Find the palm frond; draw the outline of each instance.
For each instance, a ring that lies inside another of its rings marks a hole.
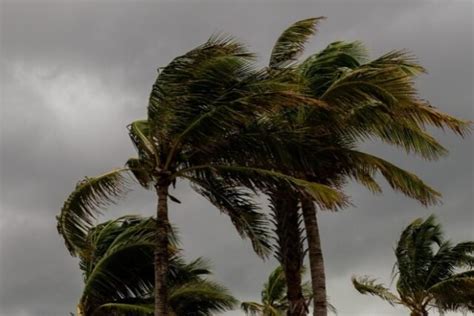
[[[436,284],[427,291],[435,297],[437,307],[447,311],[454,311],[465,310],[473,312],[474,310],[474,277],[471,270],[471,275],[459,276],[454,276]]]
[[[293,24],[282,33],[275,44],[272,51],[269,65],[273,68],[278,67],[283,67],[295,60],[302,52],[304,48],[304,44],[307,42],[308,38],[316,33],[316,28],[321,21],[326,18],[322,17],[312,18],[299,21]]]
[[[385,105],[380,103],[376,104],[367,103],[360,106],[349,112],[340,128],[341,135],[352,137],[354,141],[365,140],[379,139],[386,143],[398,146],[402,148],[408,153],[414,153],[426,159],[433,160],[447,154],[447,150],[433,137],[427,133],[424,129],[417,125],[419,123],[403,114],[403,110],[396,109],[392,110],[388,109]]]
[[[352,282],[357,291],[363,294],[367,294],[377,296],[379,297],[393,306],[401,303],[399,298],[395,295],[387,288],[382,284],[378,284],[375,279],[371,279],[368,277],[359,278],[353,277]]]
[[[425,220],[418,218],[405,228],[401,235],[396,247],[395,252],[397,260],[397,267],[399,271],[399,278],[397,284],[398,291],[403,295],[409,296],[405,294],[425,290],[425,284],[430,272],[428,268],[434,257],[433,245],[443,246],[441,226],[436,221],[435,216],[430,216]]]
[[[347,42],[339,41],[332,43],[320,52],[314,54],[309,57],[297,67],[298,73],[306,80],[312,95],[319,98],[330,85],[350,69],[355,69],[368,59],[367,54],[367,50],[362,43],[357,41],[353,42]]]
[[[203,68],[206,64],[221,57],[226,57],[236,61],[253,60],[253,55],[242,44],[230,37],[220,36],[215,36],[210,38],[207,42],[183,55],[176,58],[170,63],[162,69],[157,78],[151,92],[148,109],[148,120],[150,124],[150,134],[165,142],[170,134],[175,122],[177,112],[186,109],[191,110],[186,106],[190,103],[199,104],[199,100],[203,97],[203,87],[201,84],[201,90],[195,90],[191,89],[190,84],[198,81]],[[215,82],[207,81],[213,84],[219,84],[219,82]]]
[[[256,253],[262,257],[267,257],[272,250],[269,243],[270,235],[267,226],[267,220],[264,214],[261,213],[258,206],[252,202],[250,192],[244,190],[240,187],[231,185],[227,183],[221,178],[216,176],[211,173],[202,173],[192,176],[186,176],[192,183],[193,189],[206,198],[221,211],[228,215],[241,237],[245,237],[249,238]]]
[[[153,178],[151,173],[149,167],[146,162],[141,159],[137,158],[129,158],[125,164],[127,168],[128,167],[131,172],[140,185],[146,189],[150,189],[150,184],[152,184]]]
[[[181,170],[177,173],[177,177],[190,172],[202,171],[217,172],[223,177],[225,177],[231,181],[234,181],[254,190],[271,187],[271,183],[275,185],[283,183],[298,191],[309,194],[321,207],[329,209],[337,209],[347,204],[347,199],[344,194],[326,185],[308,181],[290,176],[277,171],[241,166],[219,165],[208,165],[196,166]]]
[[[440,197],[440,193],[431,188],[415,175],[400,168],[378,157],[365,153],[352,150],[347,152],[352,160],[354,168],[351,172],[357,173],[360,169],[362,176],[367,175],[370,177],[377,171],[381,173],[393,189],[399,191],[408,196],[417,200],[424,205],[428,205],[437,203]],[[363,184],[370,186],[368,187],[378,189],[372,181],[372,178],[366,179],[353,174],[354,177]]]
[[[91,315],[94,316],[106,315],[106,313],[118,313],[119,315],[140,316],[149,315],[153,315],[154,311],[154,304],[139,304],[135,303],[131,304],[123,303],[107,303],[99,306]]]
[[[139,120],[131,123],[128,127],[129,131],[129,135],[138,152],[141,159],[152,160],[159,156],[156,152],[153,142],[150,137],[150,130],[148,121],[144,120]]]
[[[247,316],[257,316],[261,315],[262,311],[263,311],[264,307],[263,305],[256,302],[245,301],[247,302],[241,302],[241,308]]]
[[[126,229],[116,236],[112,243],[109,244],[106,251],[92,263],[94,267],[87,277],[82,296],[81,301],[93,300],[104,301],[106,297],[109,301],[115,299],[143,297],[152,291],[153,287],[153,250],[155,246],[155,236],[154,232],[155,228],[154,220],[140,221],[137,225],[130,226],[126,225]]]
[[[237,301],[229,292],[226,288],[214,282],[207,280],[194,281],[171,289],[169,296],[169,303],[173,310],[178,315],[190,315],[197,312],[201,315],[205,316],[214,314],[214,313],[227,311],[233,309],[237,303]]]
[[[262,294],[262,302],[266,304],[285,305],[286,295],[286,279],[283,267],[280,265],[275,268],[270,274],[268,278],[263,287]]]
[[[93,221],[101,212],[105,207],[113,203],[115,199],[122,197],[127,191],[127,180],[124,174],[127,170],[122,168],[114,170],[105,174],[92,178],[87,177],[83,180],[77,183],[75,190],[69,196],[62,208],[60,213],[57,217],[57,228],[60,235],[64,238],[67,248],[72,255],[77,255],[86,244],[86,239],[87,231],[92,227]]]

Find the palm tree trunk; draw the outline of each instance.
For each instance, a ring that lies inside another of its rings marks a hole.
[[[304,257],[302,238],[300,227],[300,218],[298,212],[298,200],[295,194],[289,193],[289,189],[283,189],[275,191],[271,196],[271,204],[276,226],[276,233],[278,240],[278,258],[284,270],[286,280],[287,288],[288,309],[287,316],[298,316],[307,315],[307,305],[303,295],[301,275]]]
[[[169,228],[168,211],[167,199],[168,197],[168,185],[157,185],[158,202],[156,228],[156,234],[157,240],[154,254],[155,258],[155,305],[154,316],[168,316],[167,278],[169,254],[168,251],[168,232]]]
[[[319,230],[315,205],[311,199],[305,197],[301,199],[302,205],[302,209],[308,245],[310,267],[314,309],[313,316],[327,316],[327,300],[326,287],[324,263]]]

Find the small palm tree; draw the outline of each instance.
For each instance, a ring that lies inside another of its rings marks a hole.
[[[261,294],[261,302],[256,302],[250,301],[241,303],[241,308],[247,315],[254,316],[282,316],[286,314],[290,306],[287,295],[287,283],[283,266],[278,266],[269,276],[267,281],[264,285]],[[310,301],[312,298],[311,284],[307,282],[302,285],[302,290],[303,296],[306,301]],[[335,309],[332,305],[328,304],[330,310],[336,313]],[[302,269],[303,273],[304,275],[304,269]]]
[[[153,252],[155,245],[155,221],[151,219],[144,219],[134,216],[126,216],[118,219],[105,222],[92,228],[87,236],[87,243],[80,255],[80,267],[84,275],[84,288],[77,309],[78,316],[133,315],[153,315],[154,311],[153,298],[154,278],[153,267]],[[189,263],[185,262],[178,252],[176,236],[171,236],[171,242],[168,251],[171,257],[167,279],[169,291],[168,305],[172,315],[177,316],[198,315],[212,315],[216,313],[232,309],[237,301],[231,296],[226,288],[206,278],[210,274],[209,265],[203,260],[199,258]]]
[[[443,240],[441,225],[437,223],[434,216],[430,216],[424,222],[421,217],[411,223],[402,233],[395,252],[397,261],[394,267],[397,271],[395,276],[399,276],[396,285],[398,295],[394,294],[385,286],[368,277],[356,278],[352,279],[354,286],[360,293],[378,296],[392,305],[401,305],[407,307],[411,312],[411,316],[427,316],[430,309],[437,309],[441,313],[448,311],[474,311],[474,255],[474,241],[464,242],[454,245],[449,241]]]

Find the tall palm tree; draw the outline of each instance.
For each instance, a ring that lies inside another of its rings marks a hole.
[[[155,261],[155,315],[168,316],[167,274],[169,261],[168,247],[169,241],[168,199],[179,202],[169,191],[181,179],[189,181],[195,190],[207,198],[222,211],[228,215],[240,234],[250,239],[257,254],[267,256],[270,248],[265,217],[260,214],[257,207],[249,198],[262,183],[283,183],[297,192],[305,192],[328,208],[341,203],[344,195],[329,186],[303,180],[263,166],[246,163],[239,164],[224,158],[234,147],[232,140],[240,134],[243,126],[257,117],[265,117],[278,110],[304,104],[319,107],[321,103],[304,95],[300,90],[301,86],[290,82],[282,75],[269,75],[267,70],[257,70],[253,65],[253,56],[244,46],[230,38],[213,37],[206,43],[175,59],[160,71],[150,95],[147,119],[133,122],[129,127],[130,136],[138,152],[138,157],[129,159],[126,166],[93,178],[86,178],[78,184],[65,203],[58,218],[58,230],[72,254],[79,255],[86,240],[86,232],[102,209],[127,191],[127,174],[130,170],[143,187],[155,189],[157,195]],[[245,148],[244,137],[239,142]],[[245,188],[232,183],[244,184]]]
[[[378,296],[392,305],[401,305],[407,307],[411,312],[411,316],[427,316],[430,309],[437,309],[441,313],[449,311],[469,311],[474,312],[474,265],[474,241],[462,242],[454,245],[448,240],[444,240],[441,225],[437,223],[433,215],[424,220],[419,218],[412,222],[402,233],[395,252],[397,262],[394,267],[397,271],[395,275],[398,279],[396,285],[398,295],[392,293],[390,289],[368,277],[356,278],[352,279],[354,286],[360,293]]]
[[[105,222],[92,228],[87,235],[87,243],[79,256],[81,269],[84,275],[84,288],[77,309],[77,316],[108,315],[152,315],[154,311],[153,298],[154,277],[153,260],[153,253],[155,246],[155,221],[151,219],[144,219],[134,216],[126,216],[118,219]],[[188,263],[184,261],[180,254],[175,236],[173,237],[168,250],[171,256],[167,279],[169,291],[168,305],[172,314],[176,316],[197,315],[212,315],[216,313],[232,309],[237,302],[224,287],[206,278],[210,273],[208,264],[200,258]]]
[[[469,130],[469,124],[439,111],[418,97],[414,85],[414,78],[425,70],[405,51],[393,51],[369,62],[366,51],[361,43],[336,42],[298,64],[297,59],[310,35],[315,34],[315,28],[322,18],[314,18],[296,22],[283,32],[275,45],[270,59],[269,74],[283,76],[290,82],[300,85],[307,95],[325,105],[321,107],[308,106],[303,101],[298,108],[291,107],[272,114],[265,120],[259,119],[246,127],[248,135],[258,135],[252,144],[256,151],[251,151],[248,138],[239,134],[240,139],[244,139],[248,155],[243,155],[242,147],[238,146],[239,139],[233,139],[236,151],[229,153],[238,159],[255,162],[262,161],[283,173],[339,189],[349,179],[355,180],[376,193],[381,192],[381,188],[375,179],[375,174],[380,171],[392,188],[427,205],[435,203],[439,200],[440,194],[425,184],[412,173],[405,171],[382,159],[356,150],[357,143],[366,140],[377,139],[428,159],[436,159],[448,152],[426,130],[426,126],[447,128],[464,137]],[[302,236],[297,213],[301,210],[308,244],[314,299],[314,315],[327,315],[324,266],[315,202],[323,209],[328,208],[303,192],[294,192],[288,187],[276,185],[265,192],[269,195],[278,237],[279,258],[287,276],[289,302],[295,306],[300,306],[293,315],[304,314],[300,273],[303,261]],[[333,208],[344,206],[344,203],[337,203]],[[279,150],[276,154],[274,148],[284,148]]]

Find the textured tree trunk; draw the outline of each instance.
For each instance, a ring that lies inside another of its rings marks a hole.
[[[327,299],[326,288],[325,273],[323,257],[319,230],[315,205],[309,198],[302,198],[302,209],[308,244],[311,279],[313,294],[314,316],[327,316]]]
[[[298,212],[298,199],[287,190],[282,189],[275,192],[271,196],[271,200],[276,227],[279,249],[277,256],[284,270],[286,279],[287,289],[287,295],[289,307],[287,313],[288,316],[298,316],[307,315],[308,308],[305,299],[303,295],[301,274],[304,257],[302,238],[300,227],[300,218]]]
[[[168,306],[167,283],[168,261],[169,257],[168,248],[168,233],[169,228],[168,211],[167,199],[168,197],[168,185],[157,185],[158,202],[156,228],[156,236],[157,240],[154,254],[155,258],[155,305],[154,316],[168,316]]]

